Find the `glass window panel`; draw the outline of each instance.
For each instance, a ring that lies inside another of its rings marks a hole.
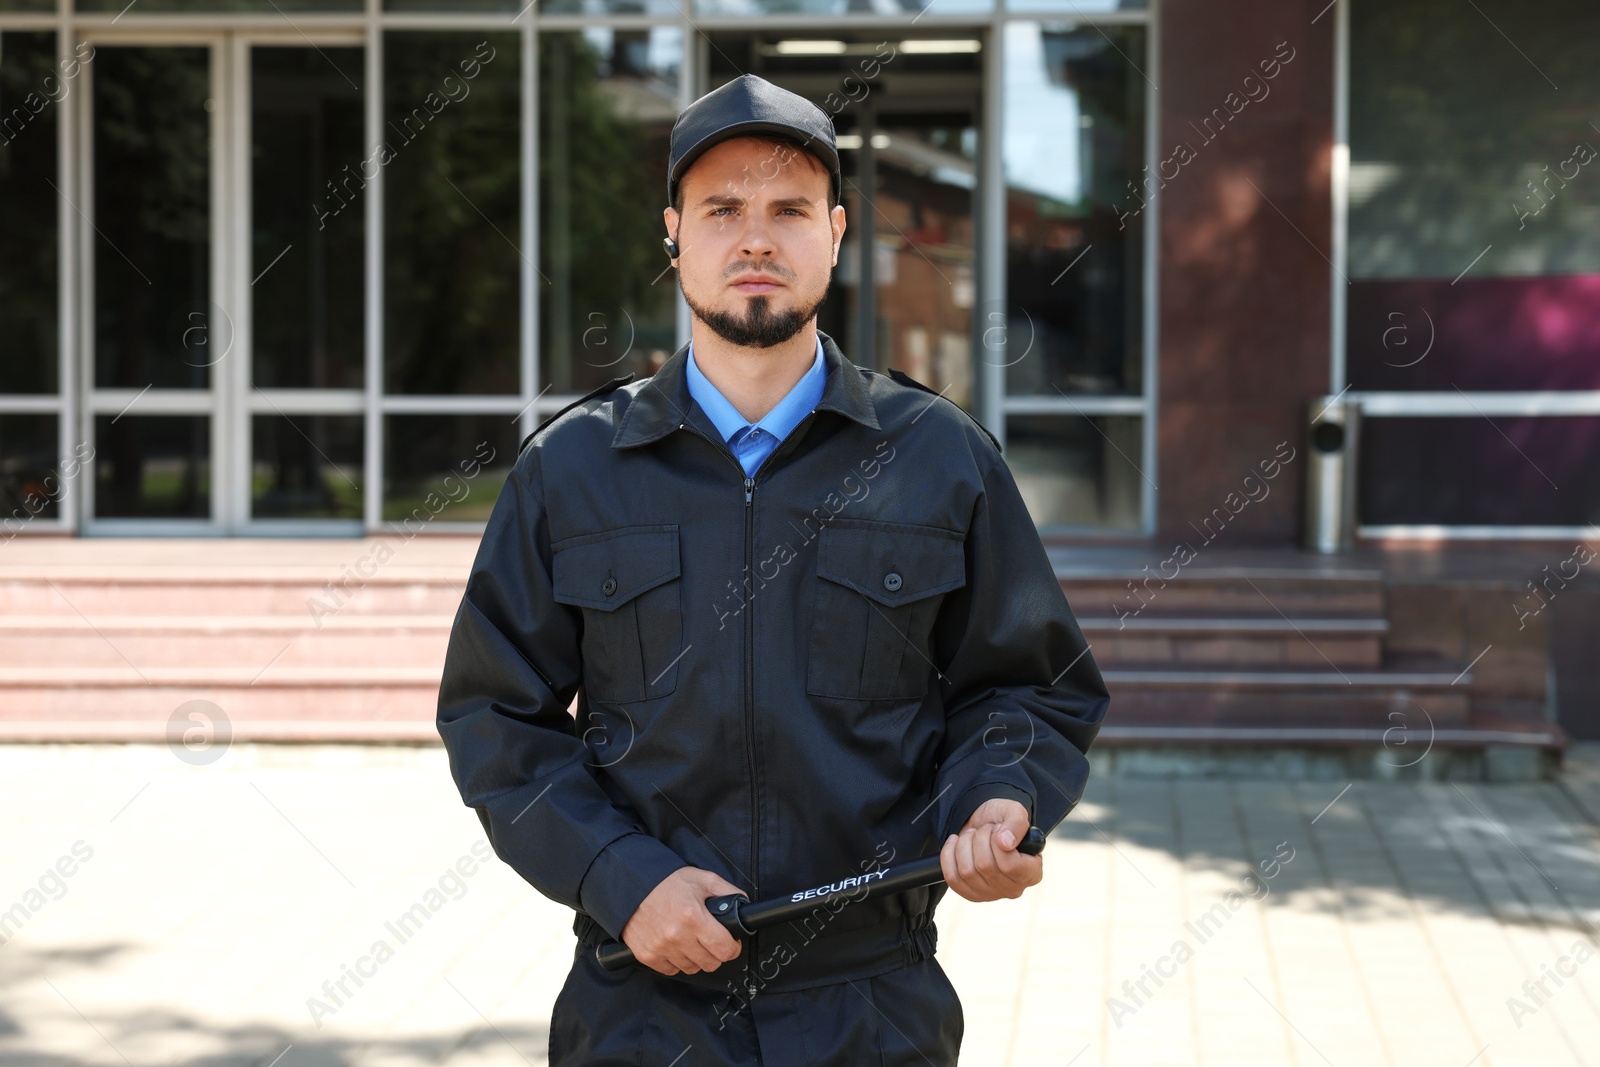
[[[616,14],[681,15],[689,6],[682,0],[545,0],[539,4],[539,10],[544,13],[574,13],[599,15]]]
[[[1005,457],[1036,525],[1105,528],[1136,528],[1140,525],[1142,473],[1142,418],[1135,416],[1091,416],[1012,415],[1007,417]]]
[[[1473,417],[1367,417],[1362,421],[1359,447],[1358,518],[1362,524],[1535,525],[1590,525],[1600,521],[1600,417]]]
[[[433,521],[485,521],[516,458],[520,439],[518,420],[513,415],[392,415],[385,418],[384,498],[382,511],[385,522],[401,522],[407,532],[415,532]]]
[[[1600,7],[1587,0],[1551,0],[1534,20],[1514,0],[1482,0],[1472,19],[1444,0],[1400,0],[1351,6],[1350,140],[1347,351],[1351,383],[1358,389],[1600,389],[1600,362],[1593,358],[1600,331],[1600,138],[1585,107],[1562,102],[1600,99],[1600,65],[1594,62],[1592,42],[1600,32]],[[1436,338],[1433,357],[1422,359],[1429,338]]]
[[[56,70],[54,32],[6,32],[0,35],[0,393],[54,393],[59,387],[58,318],[58,197],[51,184],[59,185],[57,170],[58,101],[66,99],[81,63]]]
[[[535,5],[539,0],[384,0],[384,10],[395,12],[434,12],[453,13],[516,12]]]
[[[972,321],[975,289],[973,213],[977,163],[977,115],[969,111],[930,109],[921,113],[875,114],[872,124],[874,192],[869,206],[853,183],[846,186],[847,219],[863,220],[872,212],[875,350],[868,354],[857,336],[851,358],[859,364],[900,369],[970,411],[972,400]],[[836,275],[850,299],[852,316],[859,314],[861,240],[846,243]],[[865,132],[857,118],[845,115],[842,154],[854,158],[852,170],[859,176],[864,158],[860,148]]]
[[[57,7],[57,0],[0,0],[0,12],[36,12],[53,13]],[[80,2],[80,10],[82,6]]]
[[[678,71],[682,56],[682,33],[677,27],[629,30],[600,27],[578,32],[540,34],[540,254],[541,376],[555,393],[586,392],[611,378],[628,374],[649,375],[676,349],[676,280],[662,247],[668,141],[677,113]]]
[[[365,56],[361,48],[256,47],[252,49],[252,311],[254,384],[261,387],[360,388],[364,380],[364,189],[376,166],[363,160],[363,113],[360,92]]]
[[[1004,316],[984,314],[985,328],[1004,327],[1008,393],[1019,394],[1141,394],[1143,387],[1143,199],[1135,192],[1145,175],[1146,81],[1139,68],[1145,64],[1146,31],[1141,27],[1078,28],[1035,22],[1013,22],[1006,25],[1004,164],[1006,181],[1007,290]]]
[[[525,262],[520,247],[520,35],[513,32],[392,32],[386,33],[384,72],[385,141],[376,154],[385,168],[385,389],[390,393],[453,394],[514,393],[519,391],[520,277]]]
[[[1472,267],[1472,277],[1600,272],[1600,184],[1573,152],[1580,145],[1600,146],[1587,110],[1560,102],[1600,98],[1600,72],[1591,43],[1600,32],[1600,7],[1586,0],[1549,0],[1532,21],[1517,0],[1482,0],[1483,18],[1463,19],[1449,0],[1395,0],[1391,3],[1354,5],[1351,10],[1349,267],[1352,277],[1455,278],[1492,242],[1493,246]],[[1514,48],[1494,25],[1516,27]]]
[[[1348,291],[1349,377],[1357,388],[1371,390],[1497,391],[1600,390],[1600,273],[1492,278],[1398,279],[1353,280]]]
[[[885,13],[884,6],[874,0],[694,0],[695,13],[701,15],[724,15],[747,16],[770,15],[833,15],[846,16],[855,14],[880,16]],[[911,16],[932,9],[939,15],[981,13],[993,10],[993,0],[898,0],[891,10],[893,14]]]
[[[293,518],[360,519],[363,515],[364,446],[363,417],[356,415],[271,414],[253,415],[251,514],[253,518]]]
[[[95,384],[100,387],[208,387],[210,366],[231,349],[231,318],[210,303],[210,259],[209,52],[205,47],[106,46],[97,48],[93,62],[94,260]]]
[[[33,518],[51,520],[61,518],[60,502],[70,491],[71,479],[64,477],[62,467],[76,468],[57,462],[58,416],[54,414],[8,414],[0,414],[0,543],[7,541]]]
[[[1005,0],[1005,7],[1008,12],[1045,12],[1070,15],[1124,11],[1145,11],[1149,6],[1147,0]]]
[[[94,510],[96,518],[210,518],[210,421],[208,416],[169,415],[143,416],[126,414],[121,416],[101,415],[95,417],[95,491]]]
[[[145,13],[156,12],[188,13],[211,12],[257,12],[271,14],[289,12],[359,12],[364,10],[364,0],[139,0],[138,10]],[[130,6],[129,0],[77,0],[76,9],[80,12],[107,12],[118,13]]]
[[[826,300],[818,310],[817,327],[836,339],[851,360],[869,368],[902,370],[963,407],[971,407],[975,269],[974,212],[979,139],[984,35],[976,30],[924,32],[918,37],[861,30],[806,31],[744,30],[713,33],[710,46],[710,84],[724,84],[749,69],[810,100],[832,116],[841,157],[842,201],[848,222]]]

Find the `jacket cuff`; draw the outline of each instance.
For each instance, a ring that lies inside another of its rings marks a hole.
[[[614,938],[621,940],[621,932],[644,898],[669,875],[688,864],[663,843],[648,834],[636,832],[614,839],[592,861],[579,886],[579,899],[584,911]]]
[[[951,810],[946,828],[940,836],[938,844],[941,848],[950,835],[959,833],[973,813],[985,802],[991,799],[1002,798],[1016,800],[1028,810],[1030,827],[1035,817],[1034,799],[1029,792],[1011,783],[993,781],[978,783],[967,790],[956,800]]]

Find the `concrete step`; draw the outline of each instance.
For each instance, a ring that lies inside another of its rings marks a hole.
[[[11,542],[0,567],[0,740],[166,740],[208,720],[225,721],[235,738],[262,740],[437,742],[434,719],[445,647],[478,538],[381,536],[359,539],[158,539],[36,538]]]
[[[1461,720],[1407,727],[1385,716],[1381,718],[1355,713],[1344,718],[1313,722],[1298,722],[1281,719],[1252,722],[1237,720],[1224,724],[1120,723],[1103,726],[1095,744],[1101,751],[1134,749],[1166,753],[1167,760],[1193,760],[1195,753],[1206,750],[1321,748],[1382,753],[1380,762],[1392,768],[1416,767],[1433,752],[1440,749],[1534,749],[1557,754],[1568,742],[1559,725],[1535,714],[1507,715],[1474,711]]]
[[[1390,663],[1377,669],[1344,669],[1326,663],[1322,669],[1149,667],[1108,669],[1101,672],[1113,696],[1108,725],[1131,727],[1256,729],[1268,725],[1325,726],[1355,720],[1371,728],[1425,729],[1429,725],[1464,723],[1470,714],[1471,671],[1429,659]]]
[[[197,722],[209,725],[226,720],[235,738],[271,740],[427,740],[434,731],[439,675],[438,669],[381,667],[300,668],[272,666],[262,670],[162,667],[135,669],[126,665],[121,668],[78,668],[66,676],[55,668],[8,668],[0,735],[2,740],[163,740],[174,730],[179,737]]]
[[[275,615],[298,616],[310,621],[348,614],[431,614],[453,616],[463,594],[462,575],[438,568],[377,568],[370,576],[333,568],[44,568],[10,567],[0,571],[0,616],[15,615]]]
[[[1382,662],[1383,642],[1389,626],[1383,618],[1192,618],[1152,616],[1126,618],[1078,616],[1079,625],[1091,645],[1096,662],[1103,667],[1164,666],[1301,667],[1377,668]]]
[[[75,670],[69,680],[51,669],[8,669],[4,703],[0,710],[0,741],[135,741],[176,744],[197,729],[203,738],[296,742],[439,743],[435,721],[440,672],[434,668],[287,668],[274,665],[264,672],[218,669],[176,668]]]
[[[73,615],[14,615],[0,618],[0,667],[56,667],[65,670],[132,665],[140,669],[160,667],[241,668],[338,666],[342,665],[442,667],[452,617],[448,615],[376,615],[351,613],[312,620],[302,614],[282,616]]]
[[[1060,565],[1055,570],[1075,614],[1124,619],[1159,617],[1314,618],[1383,618],[1386,611],[1382,573],[1357,570],[1313,574],[1266,568],[1213,568],[1196,571],[1179,571],[1170,579],[1155,567],[1134,572],[1115,569],[1109,573]]]

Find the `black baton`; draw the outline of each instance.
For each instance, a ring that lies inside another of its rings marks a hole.
[[[759,930],[798,919],[840,897],[851,903],[944,881],[940,857],[938,853],[879,871],[852,876],[833,883],[754,903],[741,893],[706,898],[706,904],[713,917],[736,938],[752,935]],[[606,970],[616,971],[636,961],[632,950],[623,942],[607,938],[595,947],[597,960]],[[1045,832],[1036,826],[1030,828],[1015,850],[1026,855],[1038,855],[1044,850],[1046,838]]]

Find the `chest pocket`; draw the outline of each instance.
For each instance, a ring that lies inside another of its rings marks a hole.
[[[679,532],[676,525],[630,527],[567,538],[552,544],[552,579],[554,600],[583,610],[583,682],[590,700],[620,704],[671,694],[675,687],[683,634]]]
[[[907,699],[925,695],[935,671],[930,646],[931,631],[944,593],[966,585],[964,543],[958,534],[930,527],[859,520],[840,520],[822,530],[818,542],[816,597],[809,647],[807,690],[810,695],[850,699]]]

